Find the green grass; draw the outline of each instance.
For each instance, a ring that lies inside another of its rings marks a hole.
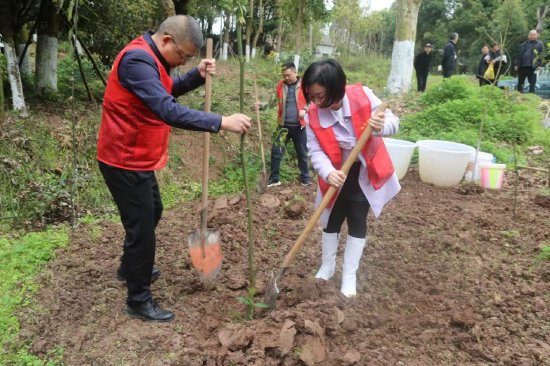
[[[511,166],[513,162],[513,144],[517,144],[518,162],[523,164],[527,159],[527,147],[536,144],[543,146],[546,151],[550,151],[550,130],[544,128],[540,122],[542,115],[538,109],[540,97],[504,91],[491,86],[478,87],[472,78],[462,76],[449,79],[434,85],[421,95],[415,107],[420,107],[420,111],[402,116],[400,130],[396,138],[414,141],[425,139],[433,139],[453,141],[476,147],[481,123],[483,127],[480,144],[480,149],[496,156],[498,162],[505,163]],[[548,152],[538,159],[542,161],[548,158]]]
[[[0,291],[1,295],[0,312],[0,361],[0,365],[58,365],[64,351],[60,348],[54,348],[49,352],[46,360],[42,361],[29,353],[28,346],[24,345],[20,348],[16,348],[14,343],[20,330],[19,322],[16,316],[17,308],[33,306],[32,299],[33,294],[38,290],[38,286],[34,279],[35,277],[53,257],[56,249],[67,246],[68,242],[68,236],[67,227],[55,229],[51,229],[40,233],[29,233],[23,236],[16,238],[0,237]]]

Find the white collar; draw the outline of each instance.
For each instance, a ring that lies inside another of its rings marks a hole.
[[[320,123],[321,127],[326,128],[331,127],[338,122],[338,114],[330,108],[319,108],[318,111]],[[351,117],[351,112],[349,100],[346,94],[342,100],[342,107],[341,107],[343,118]]]

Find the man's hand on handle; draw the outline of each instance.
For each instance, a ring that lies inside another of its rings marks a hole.
[[[238,113],[228,116],[223,116],[220,129],[241,134],[247,133],[251,126],[251,118],[243,114]]]

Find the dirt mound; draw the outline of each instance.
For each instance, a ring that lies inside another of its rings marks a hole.
[[[369,240],[359,271],[357,298],[345,299],[339,293],[340,271],[325,284],[312,277],[320,262],[320,228],[313,231],[292,266],[279,283],[281,291],[276,310],[249,320],[246,308],[236,297],[247,295],[247,229],[246,203],[244,197],[230,197],[212,202],[209,227],[218,228],[223,242],[224,260],[222,271],[212,284],[201,284],[190,266],[186,236],[200,224],[194,203],[167,211],[157,230],[157,264],[162,270],[161,278],[153,284],[153,292],[162,304],[177,313],[174,323],[151,324],[129,318],[124,309],[125,287],[115,279],[123,233],[120,224],[104,221],[101,236],[94,227],[83,225],[74,230],[69,247],[59,252],[40,281],[44,287],[37,293],[32,307],[21,314],[21,342],[31,342],[33,353],[44,355],[55,346],[63,346],[65,365],[434,365],[494,364],[509,365],[550,365],[550,344],[548,295],[550,291],[550,268],[545,263],[536,265],[534,259],[543,243],[550,243],[549,210],[533,203],[533,193],[520,193],[516,218],[512,218],[512,190],[507,186],[504,190],[467,194],[422,183],[414,170],[403,180],[403,190],[377,221],[369,215]],[[315,187],[294,186],[269,189],[270,198],[255,197],[255,267],[258,272],[257,288],[263,294],[270,270],[278,268],[312,212]],[[300,215],[289,215],[284,207],[292,207],[297,196],[303,197],[305,204],[291,210]],[[343,244],[339,248],[337,269],[341,268]]]

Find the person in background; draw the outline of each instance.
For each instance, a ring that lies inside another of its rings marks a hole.
[[[482,54],[481,58],[479,62],[476,78],[478,78],[480,87],[481,86],[490,84],[491,82],[484,77],[486,71],[490,62],[489,49],[488,45],[483,45],[481,49]]]
[[[316,202],[317,207],[330,186],[337,187],[338,191],[331,202],[321,215],[320,220],[323,228],[322,239],[322,264],[316,275],[317,279],[328,280],[334,275],[339,236],[343,223],[347,220],[348,232],[345,247],[340,291],[347,297],[356,295],[356,275],[366,242],[367,230],[367,213],[371,207],[375,217],[379,216],[384,205],[400,191],[400,185],[389,156],[380,136],[396,134],[399,126],[399,119],[389,110],[382,112],[376,112],[382,102],[370,89],[359,84],[347,85],[345,73],[337,62],[329,59],[312,63],[305,72],[302,81],[303,92],[306,100],[311,106],[306,118],[307,122],[308,148],[313,166],[319,174]],[[367,123],[372,127],[373,135],[346,176],[341,170],[342,165],[355,145]]]
[[[155,172],[166,165],[168,158],[168,144],[171,127],[200,131],[216,132],[225,130],[240,134],[247,133],[251,125],[249,116],[241,114],[223,116],[187,108],[179,104],[175,98],[204,84],[206,73],[215,74],[215,59],[204,59],[194,68],[187,73],[176,78],[169,77],[171,68],[184,64],[193,58],[204,44],[201,28],[191,16],[178,15],[167,18],[159,27],[156,33],[147,33],[131,41],[116,57],[105,90],[102,115],[97,146],[97,157],[100,170],[119,211],[125,234],[120,266],[117,272],[118,278],[127,281],[127,312],[130,316],[147,321],[172,321],[174,313],[161,307],[152,297],[151,288],[152,279],[160,275],[158,268],[154,267],[156,246],[155,229],[161,217],[163,207]]]
[[[285,146],[291,138],[292,139],[297,156],[300,173],[300,181],[302,186],[309,186],[311,183],[308,166],[308,162],[305,125],[304,116],[308,110],[301,90],[300,80],[297,74],[296,68],[293,63],[287,63],[282,66],[282,73],[283,79],[279,81],[277,87],[278,109],[278,125],[275,134],[271,152],[271,169],[267,187],[273,187],[281,185],[280,178],[280,165]],[[286,137],[281,142],[284,132],[286,132]]]
[[[450,36],[449,41],[444,48],[444,51],[441,66],[442,66],[443,76],[445,78],[450,78],[454,74],[456,70],[457,60],[457,56],[456,45],[458,41],[459,37],[458,33],[454,32]]]
[[[424,50],[415,57],[414,62],[414,67],[416,72],[417,84],[417,90],[420,92],[424,92],[426,87],[427,81],[428,76],[432,58],[432,52],[433,46],[429,43],[424,46]]]
[[[489,81],[494,85],[496,85],[500,76],[505,72],[505,67],[507,63],[507,56],[502,54],[499,43],[494,42],[491,47],[489,54],[489,61],[493,66],[495,77],[494,79]]]
[[[534,29],[528,32],[528,40],[522,43],[519,47],[519,51],[514,68],[518,74],[518,79],[517,90],[522,93],[524,84],[526,77],[530,85],[529,88],[529,93],[534,93],[537,79],[535,71],[543,66],[543,58],[544,48],[542,42],[538,41],[538,32]]]

